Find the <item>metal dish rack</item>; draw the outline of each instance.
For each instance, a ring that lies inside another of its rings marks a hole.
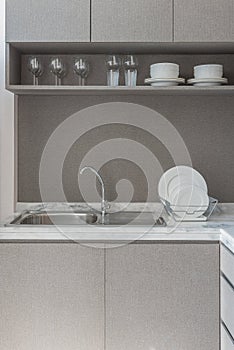
[[[176,221],[178,222],[185,221],[189,222],[200,221],[207,221],[209,217],[210,217],[214,210],[217,205],[218,201],[217,199],[210,197],[209,198],[209,205],[206,211],[202,210],[202,206],[180,206],[171,204],[170,202],[162,198],[159,198],[168,214]],[[176,212],[182,212],[186,215],[182,218],[177,216]],[[197,217],[193,217],[194,212],[200,212],[200,216]],[[198,209],[196,211],[196,208],[200,208]]]

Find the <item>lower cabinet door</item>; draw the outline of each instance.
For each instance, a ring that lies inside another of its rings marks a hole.
[[[225,325],[221,325],[221,350],[234,350],[234,340],[233,340],[228,332],[224,326]]]
[[[223,273],[233,286],[234,286],[234,255],[229,249],[222,245],[221,246],[221,255],[220,253],[221,261],[221,272]]]
[[[43,244],[0,244],[0,350],[87,350],[91,349],[104,350],[104,277],[103,273],[104,267],[104,250],[85,247],[78,244]]]
[[[220,346],[219,332],[220,328],[219,313],[219,243],[210,244],[198,243],[192,244],[154,243],[148,244],[131,244],[106,250],[106,288],[105,292],[106,308],[105,322],[106,326],[106,350],[199,350],[219,350]]]
[[[221,318],[222,320],[225,324],[233,338],[234,338],[234,289],[224,277],[221,277]]]

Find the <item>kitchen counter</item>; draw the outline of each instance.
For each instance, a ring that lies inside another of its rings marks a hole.
[[[166,213],[159,213],[163,216],[167,223],[166,227],[155,226],[155,227],[124,225],[126,226],[111,226],[107,225],[103,226],[86,225],[76,226],[39,226],[31,227],[22,226],[14,227],[16,226],[5,227],[3,222],[0,226],[0,242],[68,242],[73,241],[79,243],[119,243],[129,243],[135,241],[143,242],[144,241],[187,241],[220,241],[231,250],[234,252],[234,204],[219,204],[217,208],[211,217],[207,222],[191,222],[175,223],[175,221],[168,217]],[[142,210],[142,204],[128,205],[127,210]],[[18,213],[29,208],[29,204],[20,204],[17,208]],[[159,204],[155,204],[153,209],[151,204],[151,210],[159,211]],[[76,204],[80,207],[87,210],[87,206]],[[16,214],[7,220],[8,223]],[[120,209],[115,206],[115,210]],[[55,204],[52,208],[55,209]],[[33,207],[35,209],[36,203]]]

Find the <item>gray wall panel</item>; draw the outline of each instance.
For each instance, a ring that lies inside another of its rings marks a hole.
[[[152,96],[106,96],[44,96],[20,96],[19,101],[19,186],[18,201],[36,201],[40,200],[38,181],[38,173],[41,154],[50,135],[64,120],[72,114],[86,107],[101,103],[122,101],[136,103],[149,107],[163,115],[178,130],[186,144],[192,159],[193,164],[207,179],[210,194],[225,202],[230,202],[234,200],[233,180],[234,164],[233,160],[234,102],[232,96]],[[80,163],[86,153],[98,143],[111,138],[122,137],[137,141],[155,154],[164,171],[175,164],[166,148],[156,139],[149,134],[131,126],[126,127],[122,125],[110,125],[92,130],[73,145],[68,153],[64,163],[63,172],[63,183],[67,199],[71,201],[81,201],[82,197],[77,186],[77,175]],[[224,64],[224,76],[228,78],[230,84],[234,84],[234,54],[206,54],[186,55],[147,54],[139,55],[138,84],[143,86],[144,78],[149,76],[149,65],[158,62],[175,62],[180,64],[180,76],[188,78],[193,76],[193,66],[197,64],[215,63]],[[130,179],[135,189],[133,201],[144,201],[147,196],[147,182],[143,171],[132,163],[114,160],[105,165],[101,170],[107,186],[107,196],[109,200],[115,200],[117,196],[115,185],[122,178]],[[106,85],[106,79],[105,54],[92,55],[84,55],[90,63],[90,73],[87,80],[87,85]],[[61,55],[68,68],[67,74],[63,80],[63,84],[76,85],[78,81],[72,69],[73,55]],[[42,55],[41,59],[44,67],[44,73],[40,80],[40,84],[54,84],[54,78],[48,68],[50,55]],[[32,78],[27,66],[28,55],[21,55],[21,84],[31,84]],[[157,200],[156,189],[161,172],[154,172],[152,167],[150,173],[155,182],[154,189],[151,189],[151,200]],[[91,201],[98,199],[94,195],[93,184],[87,192],[88,197]],[[60,200],[55,187],[51,200]],[[120,78],[120,85],[124,84],[123,69],[121,69]],[[149,127],[149,120],[143,115],[144,125]],[[129,123],[134,124],[134,116],[128,116]],[[89,119],[91,129],[93,118],[90,114]]]
[[[18,195],[18,201],[40,201],[40,195],[38,181],[38,174],[41,155],[49,137],[56,127],[72,114],[83,108],[96,104],[114,101],[130,102],[143,105],[151,108],[162,114],[178,131],[182,137],[190,153],[194,167],[203,174],[208,183],[209,193],[223,202],[234,202],[234,182],[233,178],[234,168],[234,151],[233,144],[234,122],[233,114],[234,108],[234,99],[230,96],[221,97],[213,96],[118,96],[112,97],[96,96],[59,96],[21,96],[19,100],[18,159],[18,174],[19,178]],[[104,140],[119,137],[126,137],[135,140],[144,145],[156,155],[164,171],[174,165],[169,153],[161,143],[147,133],[130,126],[126,127],[122,125],[111,125],[95,129],[86,134],[72,146],[64,162],[63,175],[63,184],[68,201],[83,201],[82,197],[77,186],[77,174],[79,165],[84,155],[98,143]],[[102,173],[107,184],[107,196],[110,201],[116,199],[115,185],[118,180],[124,177],[132,181],[135,190],[133,201],[144,201],[146,197],[147,185],[142,170],[131,163],[116,160],[105,165],[102,169]],[[59,200],[55,189],[52,200]],[[90,185],[90,198],[94,200],[93,195],[93,189]],[[134,116],[129,116],[129,120],[134,124]],[[157,186],[158,174],[155,174],[155,186]],[[147,118],[143,115],[146,125],[148,125]],[[90,126],[92,129],[92,117],[90,117]]]

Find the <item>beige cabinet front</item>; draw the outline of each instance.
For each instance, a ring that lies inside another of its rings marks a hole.
[[[174,38],[176,42],[225,42],[234,41],[234,23],[233,19],[234,15],[234,0],[174,0]]]
[[[106,350],[163,350],[219,350],[219,244],[156,244],[132,244],[113,249],[107,249],[106,260]]]
[[[28,42],[90,42],[90,0],[71,0],[67,1],[63,0],[55,0],[51,1],[45,0],[6,0],[6,42],[13,42],[17,41]]]
[[[222,276],[221,279],[221,318],[228,330],[233,340],[234,338],[234,289],[232,285]]]
[[[173,11],[173,4],[172,0],[118,0],[92,0],[92,19],[91,26],[92,30],[91,41],[96,42],[172,42],[173,26],[173,19],[172,15]]]
[[[78,350],[120,350],[143,350],[148,349],[163,350],[219,350],[219,244],[146,243],[122,245],[118,247],[108,246],[105,250],[83,246],[74,243],[0,244],[0,349],[7,350]]]
[[[78,244],[42,244],[0,244],[0,350],[86,350],[90,349],[103,350],[104,346],[104,277],[103,273],[104,261],[104,250],[85,247]]]
[[[223,274],[224,274],[230,283],[231,284],[234,286],[234,254],[228,248],[223,245],[221,245],[221,252],[220,256],[221,270]]]

